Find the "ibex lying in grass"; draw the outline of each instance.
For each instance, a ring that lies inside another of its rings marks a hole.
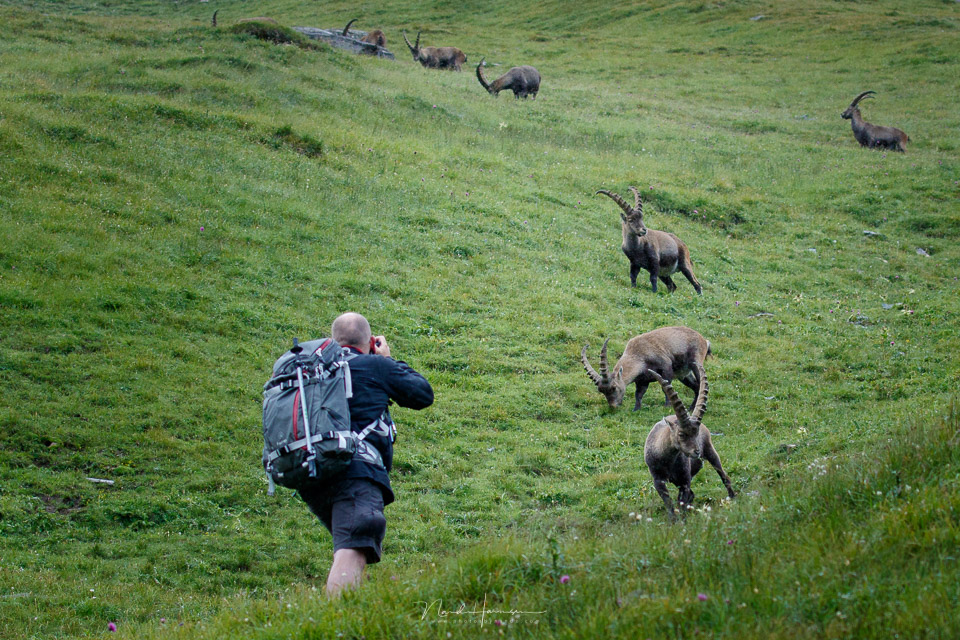
[[[525,98],[529,96],[535,99],[539,89],[540,81],[540,74],[536,68],[526,65],[512,68],[491,83],[487,83],[483,75],[484,58],[477,66],[476,74],[481,85],[492,95],[497,96],[501,90],[512,90],[516,98]]]
[[[666,284],[669,292],[673,292],[677,287],[670,276],[678,270],[691,282],[698,294],[702,295],[702,287],[694,275],[688,247],[673,233],[647,229],[644,224],[642,203],[636,187],[629,187],[634,195],[634,206],[630,207],[619,195],[606,190],[600,190],[596,193],[607,195],[621,207],[622,231],[622,250],[630,262],[630,277],[632,286],[636,287],[636,279],[641,269],[649,270],[652,289],[656,293],[658,278]]]
[[[420,31],[418,33],[415,45],[411,45],[403,31],[404,39],[413,56],[414,61],[419,62],[424,68],[449,69],[460,71],[467,59],[466,55],[459,49],[455,47],[419,47]]]
[[[660,376],[668,380],[677,378],[694,391],[695,397],[699,390],[695,366],[702,366],[706,356],[710,354],[710,342],[697,332],[687,327],[675,326],[657,329],[634,337],[627,342],[624,352],[613,368],[613,377],[609,373],[607,354],[607,338],[601,351],[600,373],[593,369],[586,356],[588,345],[584,345],[581,354],[581,361],[588,375],[607,400],[609,405],[615,408],[622,404],[627,384],[636,383],[634,411],[639,410],[648,385]]]
[[[900,152],[905,152],[905,146],[910,138],[901,130],[893,127],[879,126],[864,121],[857,105],[861,100],[872,96],[876,91],[866,91],[857,96],[850,105],[840,116],[844,119],[850,119],[854,136],[862,147],[889,149]]]
[[[370,31],[360,39],[360,41],[372,44],[381,47],[386,47],[386,41],[384,31],[377,29],[375,29]],[[348,36],[350,26],[358,19],[352,19],[344,28],[341,35]]]
[[[690,486],[692,479],[702,467],[704,458],[715,468],[727,490],[730,498],[736,497],[731,481],[723,469],[718,455],[712,443],[709,431],[701,422],[708,400],[708,386],[702,365],[695,364],[699,385],[698,397],[691,414],[687,413],[686,408],[669,382],[654,371],[653,374],[662,387],[674,409],[675,415],[665,417],[652,428],[645,442],[644,458],[653,479],[655,488],[665,505],[671,520],[676,521],[676,513],[666,486],[668,481],[679,488],[678,501],[682,507],[693,504],[694,496]]]

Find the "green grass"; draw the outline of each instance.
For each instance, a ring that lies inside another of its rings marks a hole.
[[[124,637],[249,637],[439,637],[497,632],[557,637],[848,637],[947,637],[956,626],[957,466],[958,301],[960,266],[960,151],[957,147],[960,5],[946,2],[654,3],[616,7],[603,3],[369,3],[195,3],[50,1],[0,6],[0,240],[0,638],[99,637],[114,620]],[[259,463],[260,388],[283,344],[323,334],[337,312],[363,311],[400,356],[427,375],[438,394],[426,412],[397,411],[400,428],[384,562],[369,571],[370,584],[333,608],[316,596],[329,566],[330,538],[292,495],[267,498]],[[700,510],[671,528],[641,459],[645,433],[666,412],[652,389],[641,412],[609,411],[579,366],[579,348],[609,339],[615,353],[636,333],[671,324],[689,325],[711,340],[709,428],[740,497],[731,504],[710,469],[693,483]],[[634,183],[644,193],[649,227],[676,232],[690,247],[703,298],[683,280],[673,295],[630,288],[615,204],[593,193],[601,187],[624,193]],[[383,28],[396,62],[276,44],[229,31],[239,18],[267,15],[288,26],[336,27],[359,15],[358,28]],[[534,63],[544,78],[537,101],[489,98],[469,72],[482,56],[505,67]],[[879,94],[862,106],[866,120],[903,128],[912,138],[906,156],[860,150],[839,113],[866,88]],[[431,72],[412,63],[399,34],[423,29],[422,44],[460,46],[469,56],[465,73]],[[543,611],[503,627],[438,621],[426,603],[472,607]]]

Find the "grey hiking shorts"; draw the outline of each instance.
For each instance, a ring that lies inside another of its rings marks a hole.
[[[335,552],[341,549],[355,549],[364,553],[368,564],[379,563],[381,556],[381,546],[386,530],[386,524],[382,491],[378,484],[363,478],[345,478],[321,490],[310,490],[300,491],[300,496],[332,535]]]

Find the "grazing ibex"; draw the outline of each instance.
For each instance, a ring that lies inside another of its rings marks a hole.
[[[707,355],[711,355],[710,342],[697,332],[687,327],[674,326],[661,328],[634,337],[627,342],[623,354],[612,369],[614,375],[610,376],[607,355],[607,338],[601,351],[600,373],[593,369],[586,356],[588,345],[584,345],[581,354],[581,361],[588,375],[607,400],[609,405],[615,408],[622,404],[627,384],[636,383],[634,411],[639,410],[648,385],[660,376],[668,380],[677,378],[697,394],[699,389],[695,366],[701,367]]]
[[[419,47],[420,31],[418,33],[415,45],[411,45],[403,31],[403,37],[413,56],[414,61],[419,62],[424,68],[449,69],[460,71],[467,59],[466,55],[459,49],[455,47]]]
[[[512,68],[491,83],[486,82],[482,70],[485,58],[478,64],[476,72],[478,80],[485,90],[492,95],[497,96],[501,90],[512,90],[516,98],[525,98],[529,96],[535,99],[539,89],[540,81],[540,74],[536,68],[526,65]]]
[[[708,400],[708,386],[702,366],[695,364],[700,386],[696,403],[690,415],[669,382],[653,372],[673,407],[675,415],[665,417],[652,428],[645,442],[644,458],[653,479],[655,488],[665,504],[671,521],[676,521],[676,514],[666,486],[668,481],[679,488],[678,501],[682,507],[693,504],[694,496],[690,486],[692,479],[702,467],[704,458],[714,467],[726,488],[730,498],[736,497],[730,479],[723,469],[718,455],[712,443],[709,431],[701,422]]]
[[[871,96],[877,92],[874,91],[866,91],[857,96],[850,105],[840,116],[844,119],[850,119],[852,128],[855,138],[861,146],[871,148],[884,148],[904,153],[906,143],[911,139],[901,130],[893,127],[879,126],[864,121],[857,105],[862,100]]]
[[[677,288],[670,276],[678,270],[691,282],[698,294],[702,295],[702,288],[694,275],[688,248],[675,234],[646,228],[643,221],[643,207],[637,188],[630,186],[635,201],[633,208],[617,194],[601,189],[596,193],[607,195],[621,207],[622,231],[622,251],[629,258],[631,283],[635,288],[637,277],[641,269],[649,270],[652,289],[656,293],[658,278],[666,284],[670,293]]]
[[[386,41],[384,31],[377,29],[367,32],[359,41],[373,44],[380,47],[386,47]],[[344,28],[341,35],[348,36],[350,27],[357,19],[356,18],[349,21]]]

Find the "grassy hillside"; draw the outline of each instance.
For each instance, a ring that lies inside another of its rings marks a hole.
[[[815,2],[484,3],[210,2],[43,0],[28,5],[0,2],[0,294],[0,638],[101,637],[113,621],[122,637],[439,637],[503,633],[557,637],[947,637],[956,626],[960,416],[951,402],[960,379],[960,218],[959,3]],[[260,387],[289,339],[321,336],[344,309],[364,312],[394,351],[433,382],[438,402],[425,412],[396,411],[400,429],[384,562],[370,570],[370,584],[334,607],[318,598],[330,557],[330,538],[289,491],[268,499],[259,463]],[[711,469],[694,481],[699,510],[670,527],[642,460],[643,440],[666,410],[652,387],[641,411],[609,410],[580,367],[579,350],[588,342],[593,359],[607,336],[616,355],[630,336],[673,323],[692,327],[711,340],[709,428],[740,496],[731,504]],[[630,287],[615,204],[594,191],[642,189],[648,227],[676,232],[691,249],[702,298],[683,280],[674,294]],[[230,31],[237,19],[266,14],[286,25],[381,27],[397,62],[277,45]],[[867,88],[879,94],[861,104],[866,120],[903,128],[912,138],[905,156],[860,149],[839,112]],[[486,96],[471,71],[485,55],[489,77],[518,63],[538,66],[544,80],[536,102]],[[456,44],[469,56],[464,74],[427,71],[410,61],[400,30],[428,45]],[[488,617],[473,610],[540,612]]]

